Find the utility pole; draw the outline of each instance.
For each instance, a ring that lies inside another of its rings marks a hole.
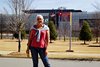
[[[70,12],[70,26],[69,39],[69,49],[65,51],[68,52],[73,52],[75,51],[71,50],[72,44],[72,12]]]

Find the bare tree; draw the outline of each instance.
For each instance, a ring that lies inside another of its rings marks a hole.
[[[66,40],[66,36],[68,36],[69,32],[69,27],[70,29],[69,24],[70,20],[69,19],[69,13],[64,14],[63,12],[61,15],[61,21],[59,25],[60,25],[62,35],[64,39],[64,42]]]
[[[3,36],[4,35],[2,35],[7,28],[6,27],[6,22],[5,24],[6,20],[6,17],[7,19],[6,15],[2,14],[0,14],[0,36],[2,40]],[[6,32],[7,32],[7,31],[6,30]]]
[[[66,22],[61,22],[60,26],[60,30],[59,28],[60,32],[61,36],[62,35],[64,39],[63,38],[64,42],[66,40],[66,36],[68,36],[68,31],[69,33],[68,29],[69,30],[68,26],[69,27],[68,25],[70,25]]]
[[[94,23],[94,27],[93,31],[96,38],[96,43],[100,42],[99,41],[100,31],[100,12],[95,12],[93,15],[94,19],[95,17]]]
[[[3,28],[2,24],[3,26],[2,14],[0,16],[0,28],[1,38],[2,40],[2,26]]]
[[[96,11],[93,15],[94,18],[96,18],[95,23],[94,31],[96,38],[96,43],[98,43],[100,34],[100,3],[98,2],[96,2],[92,5],[97,9],[97,13]]]
[[[99,2],[95,2],[93,5],[92,3],[93,7],[94,7],[98,10],[100,11],[100,6],[99,8],[100,4]]]
[[[26,19],[25,13],[21,11],[24,10],[30,9],[29,8],[34,0],[8,0],[8,2],[7,2],[12,11],[13,15],[9,18],[9,26],[8,26],[10,29],[11,30],[14,32],[17,32],[19,34],[18,43],[19,44],[18,47],[18,52],[20,52],[21,46],[21,32],[24,28],[25,23]]]

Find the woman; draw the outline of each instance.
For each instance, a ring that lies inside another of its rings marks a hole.
[[[48,26],[44,24],[44,20],[42,15],[37,15],[36,17],[37,23],[36,24],[32,26],[30,33],[28,42],[27,47],[26,53],[29,54],[29,49],[31,52],[33,63],[33,67],[38,67],[38,53],[40,55],[40,59],[41,58],[43,63],[45,67],[50,67],[50,65],[48,61],[47,52],[47,48],[49,40],[49,30]]]

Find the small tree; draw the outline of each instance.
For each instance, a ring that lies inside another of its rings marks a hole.
[[[56,40],[57,38],[57,32],[54,24],[53,21],[50,21],[48,24],[50,31],[50,43],[52,43],[52,40]]]
[[[79,37],[80,40],[84,40],[84,44],[86,44],[85,41],[88,41],[92,39],[92,33],[89,25],[87,21],[84,21],[83,25],[80,32]]]

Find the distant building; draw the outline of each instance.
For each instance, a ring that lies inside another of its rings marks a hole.
[[[61,24],[59,23],[63,21],[67,23],[68,18],[69,20],[68,16],[69,18],[68,14],[71,12],[75,14],[75,13],[79,13],[83,12],[80,10],[66,9],[56,9],[48,10],[44,9],[46,10],[24,10],[22,11],[26,13],[27,14],[31,14],[29,16],[28,23],[29,21],[29,26],[26,27],[30,27],[33,23],[34,22],[35,24],[35,16],[38,14],[42,14],[44,17],[44,21],[46,25],[51,18],[53,20],[56,27],[57,27]],[[60,14],[61,14],[61,15],[60,16]],[[74,16],[73,15],[73,17],[74,17]]]
[[[33,10],[23,10],[24,13],[25,11],[27,18],[28,16],[27,22],[26,20],[27,24],[26,22],[26,27],[25,27],[27,31],[29,31],[31,26],[34,24],[35,24],[36,20],[35,18],[37,14],[42,14],[44,16],[44,20],[45,24],[48,24],[49,19],[50,20],[54,21],[55,27],[56,25],[57,30],[60,30],[61,35],[64,35],[61,33],[64,33],[68,35],[70,34],[68,34],[69,30],[69,26],[70,22],[69,23],[70,17],[70,11],[72,14],[72,32],[73,36],[78,36],[79,34],[79,32],[82,26],[82,24],[84,20],[89,21],[90,26],[93,28],[93,25],[90,25],[96,22],[94,21],[99,18],[93,17],[93,13],[88,12],[79,10],[67,9],[53,9],[51,10],[47,9],[49,10],[46,9],[42,10],[44,9],[40,10],[42,9],[34,10],[36,9]],[[9,31],[6,27],[10,25],[8,25],[6,24],[10,24],[7,22],[10,20],[3,21],[5,22],[4,24],[1,18],[2,18],[0,15],[0,32],[7,33],[5,32],[9,33]],[[4,27],[4,26],[1,28],[2,24],[7,26]],[[68,33],[65,33],[66,32]]]
[[[38,14],[42,14],[44,17],[44,21],[46,25],[50,19],[51,20],[55,22],[54,23],[57,29],[61,30],[59,34],[60,34],[64,35],[61,33],[67,32],[68,34],[69,30],[69,26],[70,22],[69,23],[70,17],[70,12],[72,12],[72,36],[79,36],[79,32],[82,26],[83,21],[85,20],[92,21],[88,23],[91,24],[93,24],[92,20],[98,19],[94,17],[93,18],[93,13],[91,13],[84,11],[79,10],[67,9],[59,9],[45,10],[41,10],[37,9],[39,10],[23,10],[23,12],[27,13],[25,14],[30,14],[28,21],[29,22],[29,26],[25,27],[27,28],[32,26],[31,25],[35,22],[35,16]],[[94,26],[89,25],[92,27]]]

